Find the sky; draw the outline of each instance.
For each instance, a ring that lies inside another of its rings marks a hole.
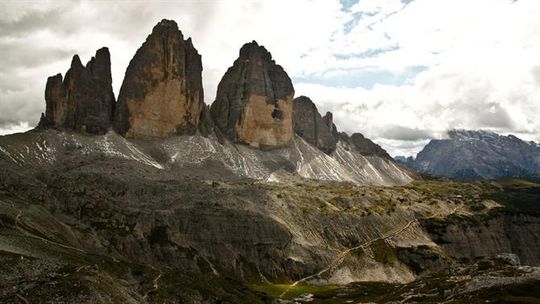
[[[163,18],[176,20],[185,38],[190,37],[203,59],[203,82],[206,103],[212,104],[220,78],[237,57],[239,49],[245,43],[255,40],[267,48],[292,79],[297,96],[304,95],[312,98],[322,114],[331,110],[338,129],[349,133],[360,132],[382,146],[392,155],[415,155],[431,139],[444,138],[448,129],[484,129],[540,142],[540,0],[204,0],[170,1],[20,1],[0,0],[0,135],[24,131],[34,127],[45,108],[44,91],[47,77],[59,73],[65,74],[73,55],[78,54],[85,63],[103,46],[107,46],[111,54],[114,92],[118,94],[128,63],[156,23]]]

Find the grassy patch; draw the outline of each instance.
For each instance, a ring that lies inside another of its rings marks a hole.
[[[483,197],[487,199],[491,199],[503,205],[512,210],[528,213],[540,214],[540,184],[526,180],[516,179],[508,179],[495,182],[500,185],[503,189],[498,191],[490,191],[483,194]]]
[[[287,284],[267,284],[265,285],[249,285],[249,288],[257,292],[266,294],[267,297],[271,299],[276,299],[280,298],[287,299],[293,299],[303,294],[315,294],[331,292],[336,290],[340,287],[337,285],[325,285],[321,286],[309,285],[298,285],[294,286]]]

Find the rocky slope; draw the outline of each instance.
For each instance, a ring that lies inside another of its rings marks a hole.
[[[169,20],[162,20],[153,28],[152,32],[136,53],[129,65],[119,94],[115,120],[115,131],[129,138],[155,138],[165,137],[175,134],[194,134],[201,122],[205,108],[202,84],[202,68],[201,57],[193,45],[191,38],[185,40],[176,23]]]
[[[45,92],[46,110],[41,119],[40,126],[45,127],[56,127],[94,134],[105,134],[111,124],[115,101],[112,89],[112,81],[110,67],[110,55],[107,48],[102,48],[97,51],[95,56],[84,67],[76,54],[73,58],[71,65],[63,81],[61,73],[48,78]]]
[[[512,135],[503,136],[487,131],[476,131],[454,130],[448,132],[448,139],[430,141],[414,160],[410,159],[403,162],[408,166],[419,172],[435,176],[443,176],[464,179],[479,179],[509,177],[522,177],[536,175],[540,170],[540,148],[536,143],[526,142]]]
[[[265,48],[254,41],[244,45],[240,51],[239,57],[227,71],[219,83],[216,98],[211,107],[211,113],[219,130],[234,142],[247,144],[255,147],[268,148],[285,145],[291,142],[294,136],[292,115],[294,91],[291,80],[282,67],[276,64],[271,55]]]
[[[166,162],[168,149],[179,152],[170,138],[162,143],[129,141],[113,133],[91,137],[70,133],[47,130],[0,137],[0,212],[0,255],[5,262],[1,272],[4,284],[0,287],[0,298],[7,302],[15,302],[20,296],[31,302],[36,301],[98,303],[119,302],[136,302],[220,303],[255,303],[265,300],[247,288],[253,284],[344,284],[361,281],[408,283],[422,276],[472,262],[479,258],[512,252],[527,264],[538,265],[540,241],[538,213],[508,206],[509,190],[487,182],[474,184],[423,181],[400,187],[357,186],[351,183],[315,182],[292,177],[285,183],[269,183],[234,174],[233,168],[211,159],[195,165],[190,159]],[[201,136],[176,138],[180,141],[209,140]],[[324,152],[303,142],[306,146],[328,157]],[[257,159],[260,164],[271,160]]]

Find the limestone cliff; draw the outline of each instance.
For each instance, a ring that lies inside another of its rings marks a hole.
[[[165,137],[175,134],[193,134],[198,128],[201,118],[206,110],[203,98],[201,57],[193,45],[191,38],[185,40],[176,23],[170,20],[163,20],[154,27],[152,32],[138,50],[128,66],[119,95],[117,109],[115,117],[115,128],[117,132],[129,138],[146,138]]]
[[[337,137],[336,127],[333,123],[333,118],[332,113],[328,112],[323,118],[321,116],[312,100],[305,96],[301,96],[294,99],[293,111],[294,115],[294,131],[305,140],[309,143],[315,146],[324,152],[328,154],[332,153],[336,149]]]
[[[76,54],[73,58],[71,65],[63,81],[61,73],[48,78],[45,92],[46,110],[40,122],[40,126],[46,126],[57,127],[95,134],[104,134],[110,126],[114,104],[114,94],[112,90],[112,82],[110,66],[110,55],[107,48],[102,48],[97,51],[95,56],[84,67]]]
[[[211,114],[219,130],[234,142],[247,144],[251,146],[265,148],[281,146],[289,143],[294,138],[292,116],[294,90],[290,79],[282,67],[276,64],[271,55],[263,46],[259,46],[256,41],[244,45],[241,49],[239,57],[227,71],[219,83],[216,98],[211,107]]]

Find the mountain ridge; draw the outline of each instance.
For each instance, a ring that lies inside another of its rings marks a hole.
[[[418,153],[416,159],[399,157],[397,159],[414,170],[428,175],[450,177],[461,179],[483,179],[513,177],[524,177],[533,176],[540,172],[540,146],[533,142],[526,142],[511,134],[506,136],[485,130],[448,130],[448,138],[432,140]]]
[[[71,116],[70,107],[89,107],[98,100],[91,96],[100,96],[100,86],[88,84],[82,80],[61,91],[70,98],[67,106],[51,109],[52,85],[57,83],[57,76],[48,79],[51,84],[46,91],[47,109],[40,128],[53,128],[93,135],[104,135],[108,138],[115,137],[109,132],[115,132],[129,140],[155,140],[157,150],[164,148],[160,145],[169,138],[177,136],[188,136],[191,140],[178,139],[173,145],[179,150],[199,150],[200,158],[209,157],[237,174],[261,180],[277,180],[291,174],[304,178],[371,184],[402,184],[411,181],[413,174],[398,165],[378,146],[358,133],[349,136],[338,132],[330,112],[322,117],[314,103],[308,97],[302,96],[294,99],[294,90],[291,80],[283,68],[274,61],[270,52],[255,41],[242,45],[238,57],[224,75],[218,87],[216,99],[210,107],[203,103],[202,72],[202,59],[190,39],[185,40],[175,21],[164,19],[157,24],[130,62],[116,103],[111,93],[110,62],[107,48],[99,50],[89,64],[89,70],[100,72],[106,80],[108,96],[112,96],[111,108],[101,112],[109,118],[96,132],[85,126],[85,110],[75,120],[78,124],[46,123],[55,121],[56,117]],[[262,172],[258,174],[236,171],[231,163],[236,163],[238,159],[245,159],[244,170]],[[160,166],[170,167],[173,152],[160,152],[168,157]],[[79,97],[78,91],[88,92],[92,98]],[[263,152],[245,150],[241,144],[256,150],[268,151],[268,156]],[[75,55],[72,67],[78,67],[79,56]],[[226,154],[219,159],[217,149]],[[199,164],[203,161],[193,158],[192,163]],[[105,61],[100,59],[102,53],[106,55]],[[185,146],[180,146],[176,142],[183,142]],[[204,151],[203,146],[211,151]]]

